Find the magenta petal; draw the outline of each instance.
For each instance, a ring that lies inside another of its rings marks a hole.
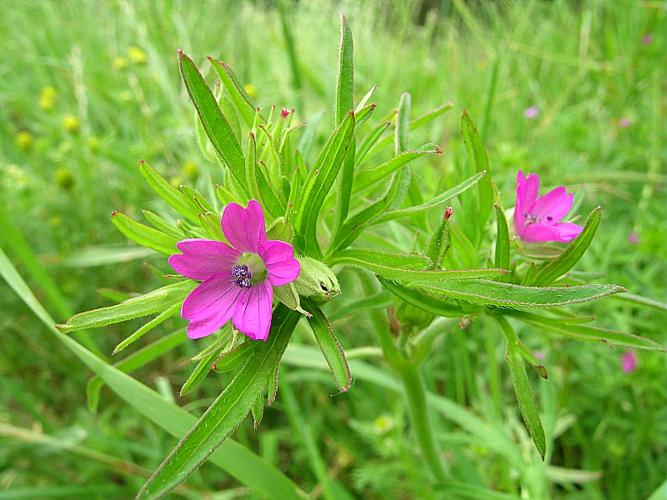
[[[258,253],[260,244],[266,241],[266,234],[265,223],[262,208],[256,200],[250,200],[246,209],[235,203],[231,203],[226,206],[224,210],[221,222],[222,229],[225,236],[231,245],[241,252],[247,252]]]
[[[269,280],[273,286],[281,286],[296,280],[300,271],[300,264],[294,257],[294,251],[292,246],[285,242],[277,240],[268,240],[261,245],[260,250],[260,255],[267,269]]]
[[[521,239],[526,242],[537,242],[560,241],[560,232],[555,226],[540,224],[532,224],[524,227],[520,235]]]
[[[249,288],[243,289],[237,301],[233,318],[233,325],[240,331],[249,337],[256,340],[267,340],[271,324],[272,312],[273,290],[271,283],[267,280],[264,281],[256,284]]]
[[[542,220],[542,222],[556,223],[561,221],[571,209],[573,204],[573,195],[567,193],[564,187],[561,186],[552,190],[543,196],[538,198],[533,207],[531,213]]]
[[[176,272],[191,279],[198,280],[205,280],[215,275],[229,274],[240,253],[223,242],[213,240],[199,239],[188,239],[177,242],[177,248],[183,252],[182,254],[176,254],[169,257],[168,262]]]
[[[539,175],[534,173],[530,174],[526,178],[522,171],[519,171],[517,175],[517,204],[520,204],[523,210],[530,211],[534,202],[537,200],[539,189]]]
[[[190,320],[187,330],[188,338],[201,338],[214,332],[232,318],[237,300],[241,289],[232,283],[230,277],[215,277],[202,283],[191,292],[183,303],[181,313],[182,319]]]
[[[559,231],[559,237],[558,241],[563,242],[569,242],[573,240],[582,232],[583,228],[582,226],[572,223],[560,223],[553,226],[555,228]]]

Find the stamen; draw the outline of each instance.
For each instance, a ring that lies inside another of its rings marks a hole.
[[[232,279],[233,283],[240,287],[245,288],[251,288],[251,282],[252,274],[249,270],[248,266],[244,264],[241,265],[234,265],[231,272],[233,280]]]

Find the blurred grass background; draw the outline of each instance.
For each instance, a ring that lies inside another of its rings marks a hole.
[[[162,210],[141,179],[136,164],[144,158],[172,180],[205,187],[216,180],[217,166],[207,163],[196,148],[193,111],[179,80],[175,53],[179,47],[201,64],[209,54],[230,64],[262,106],[295,107],[298,118],[306,120],[324,110],[322,134],[332,122],[338,42],[338,11],[349,17],[355,40],[355,84],[358,98],[376,83],[379,114],[391,112],[403,91],[412,93],[413,117],[451,100],[456,108],[422,134],[446,151],[432,166],[444,176],[452,173],[458,146],[458,114],[467,108],[484,134],[495,179],[506,207],[511,207],[516,170],[539,172],[546,186],[566,184],[576,191],[581,215],[597,205],[604,206],[604,220],[594,244],[579,269],[659,301],[667,302],[666,84],[667,44],[664,1],[509,1],[309,2],[157,1],[24,1],[0,12],[0,28],[5,40],[0,70],[0,242],[53,315],[61,321],[72,312],[105,305],[129,292],[148,290],[167,269],[162,259],[135,252],[109,222],[113,208],[135,215],[142,208]],[[86,408],[85,384],[90,374],[50,339],[6,285],[0,284],[0,325],[4,334],[0,356],[0,498],[40,497],[128,498],[174,443],[105,391],[96,416]],[[626,374],[620,368],[620,353],[605,347],[557,340],[525,332],[527,343],[545,353],[550,382],[539,382],[545,418],[557,419],[561,429],[548,470],[537,467],[545,496],[576,498],[646,498],[667,479],[667,360],[661,353],[638,353],[638,369]],[[404,402],[369,384],[357,383],[346,397],[332,398],[329,379],[292,370],[300,404],[331,473],[357,495],[372,498],[429,496],[407,427]],[[489,354],[484,329],[475,325],[464,334],[448,336],[426,366],[429,387],[501,426],[511,427],[517,420],[498,419],[487,399]],[[256,434],[248,423],[235,436],[285,471],[307,491],[318,486],[308,458],[279,401]],[[438,422],[453,478],[519,494],[521,486],[511,465],[465,438],[448,420]],[[194,347],[186,343],[134,375],[195,412],[204,407],[220,388],[213,376],[192,399],[173,395],[187,375]],[[665,313],[637,309],[621,301],[609,300],[594,309],[600,323],[665,341]],[[179,494],[189,496],[230,488],[224,497],[247,496],[247,492],[216,470],[204,467]],[[336,324],[345,348],[369,345],[372,337],[365,322]],[[132,325],[108,328],[94,334],[99,350],[107,356]],[[515,410],[508,379],[503,377],[504,414]],[[279,6],[294,44],[296,64],[290,62]],[[152,341],[181,326],[175,321],[151,334]]]

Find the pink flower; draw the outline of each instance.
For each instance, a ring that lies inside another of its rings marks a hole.
[[[531,106],[527,108],[526,108],[523,113],[525,118],[531,120],[535,119],[539,116],[540,112],[539,108],[536,106]]]
[[[641,41],[643,45],[650,45],[653,41],[653,35],[650,33],[646,33],[648,34],[643,35]]]
[[[629,233],[627,239],[628,243],[635,245],[639,243],[639,237],[637,233],[633,231]]]
[[[291,113],[291,112],[288,108],[284,108],[284,106],[281,110],[280,116],[284,119],[288,117]]]
[[[254,340],[267,340],[272,317],[273,287],[288,284],[296,279],[300,271],[300,264],[294,257],[293,247],[288,243],[277,240],[267,240],[264,218],[261,206],[255,200],[251,200],[245,209],[236,203],[230,203],[225,207],[221,222],[222,230],[230,245],[220,241],[201,239],[185,239],[176,245],[182,253],[169,256],[169,263],[179,274],[194,280],[202,281],[183,302],[181,316],[188,321],[187,336],[196,339],[210,335],[231,319],[235,328]]]
[[[561,222],[571,209],[573,202],[573,195],[567,193],[565,187],[561,186],[542,196],[538,196],[539,188],[539,175],[531,174],[526,178],[521,170],[517,177],[516,200],[514,215],[514,225],[517,235],[525,242],[545,242],[549,241],[568,242],[576,238],[581,232],[583,228],[577,224]]]
[[[632,120],[628,118],[624,117],[623,117],[619,119],[618,124],[619,128],[627,128],[631,126],[632,124]]]
[[[637,362],[637,358],[635,352],[624,352],[621,357],[621,364],[622,368],[625,373],[629,373],[633,372],[636,368],[638,363]]]

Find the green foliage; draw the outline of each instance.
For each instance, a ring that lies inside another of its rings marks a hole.
[[[159,493],[180,482],[213,448],[219,447],[175,493],[191,497],[224,490],[234,496],[363,496],[421,498],[439,494],[472,498],[647,497],[664,481],[664,351],[664,342],[665,210],[662,168],[664,90],[662,85],[664,14],[647,3],[508,2],[498,6],[460,2],[345,3],[336,66],[336,5],[322,1],[239,4],[222,0],[186,10],[167,3],[27,4],[6,11],[0,22],[7,35],[6,65],[28,65],[35,71],[12,73],[0,87],[2,107],[0,243],[59,322],[86,308],[62,327],[73,336],[55,335],[51,320],[2,254],[1,272],[18,294],[0,293],[5,341],[0,359],[0,405],[8,423],[0,425],[2,485],[7,496],[133,496],[156,466],[160,472],[147,488]],[[228,326],[205,341],[189,341],[177,312],[194,282],[165,286],[166,258],[182,238],[221,238],[220,215],[225,203],[261,202],[272,237],[290,241],[326,271],[328,292],[311,283],[317,305],[299,296],[296,284],[276,290],[277,308],[274,322],[287,313],[296,324],[279,373],[280,348],[264,359],[261,378],[247,380],[268,344],[244,341]],[[518,241],[500,206],[512,207],[516,170],[540,172],[544,190],[562,183],[577,194],[573,215],[592,210],[583,233],[571,244],[529,245]],[[182,80],[178,85],[172,36],[173,32],[195,58],[222,53],[225,63],[211,57],[201,73],[187,55],[178,57]],[[172,454],[182,461],[162,463],[164,456],[218,396],[212,414]],[[506,326],[508,371],[500,364],[502,345],[492,333],[494,317]],[[71,358],[72,351],[95,373],[86,391],[94,419],[83,410],[85,373]],[[638,368],[625,374],[618,365],[623,351],[637,355]],[[458,125],[441,101],[450,97],[464,112]],[[550,379],[529,384],[523,361]],[[344,392],[331,396],[329,371]],[[522,116],[528,105],[540,109],[535,119]],[[451,220],[441,218],[445,205],[455,208]],[[41,323],[27,314],[21,299],[40,317]],[[120,398],[104,398],[105,383]],[[132,291],[158,289],[138,298]],[[46,456],[58,452],[58,468]],[[142,206],[145,224],[134,220]],[[495,228],[488,220],[495,202]],[[95,358],[72,339],[101,356]]]

